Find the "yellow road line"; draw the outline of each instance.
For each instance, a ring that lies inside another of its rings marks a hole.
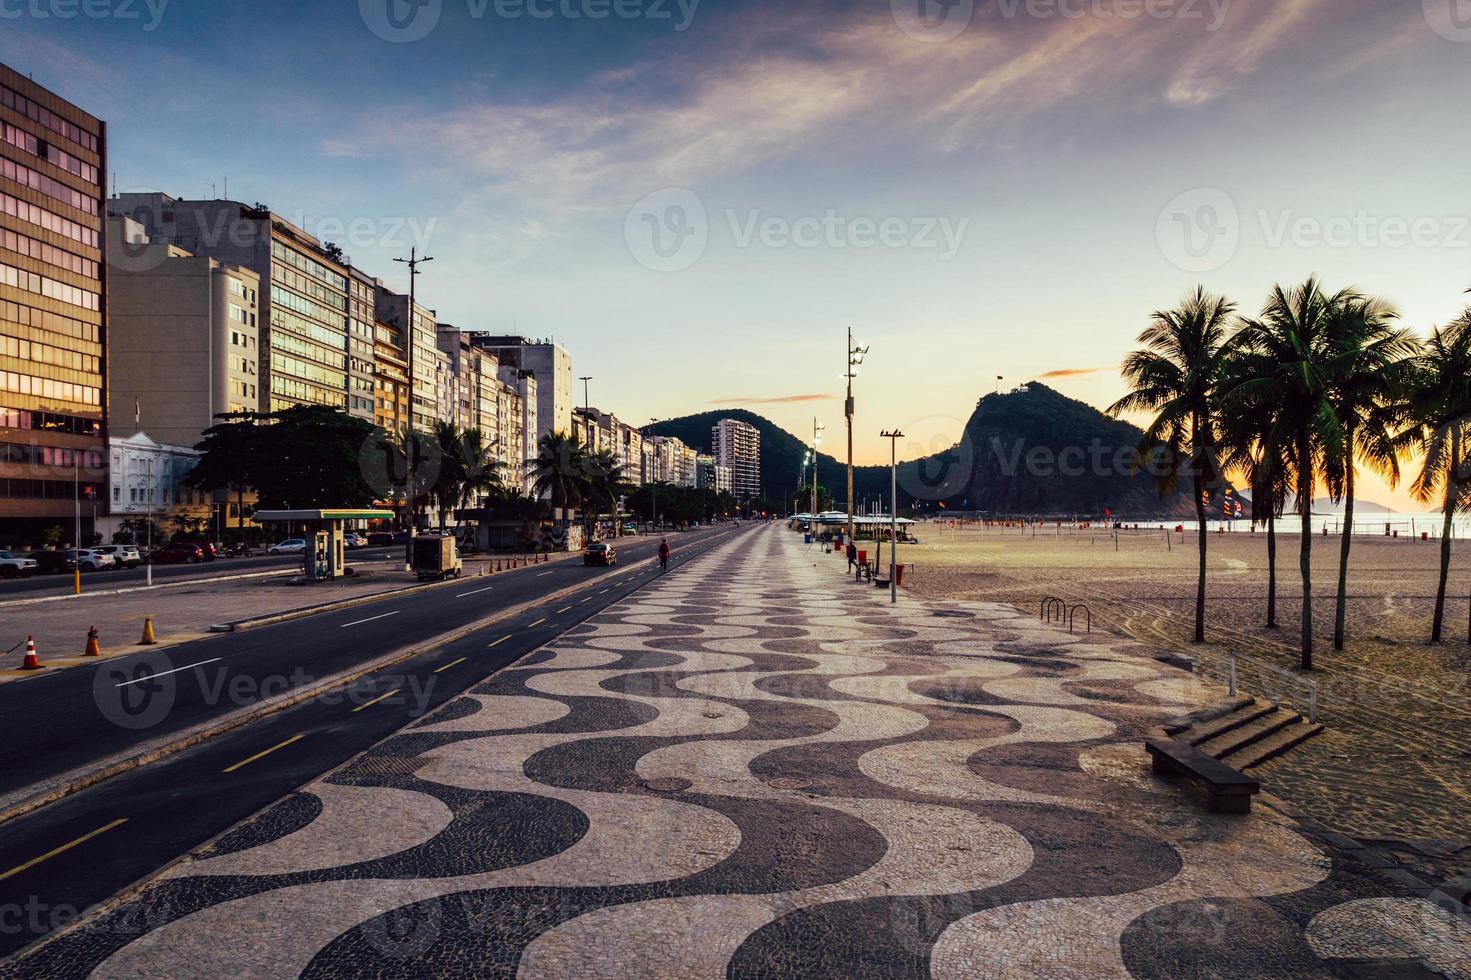
[[[433,673],[437,674],[445,671],[464,662],[468,658],[462,657],[457,660],[440,667],[433,671]]]
[[[488,647],[493,647],[497,646],[502,643],[511,638],[511,635],[506,635],[489,644]]]
[[[352,709],[352,713],[357,713],[382,701],[399,693],[401,689],[394,689],[370,701]]]
[[[12,869],[0,875],[0,882],[5,880],[21,873],[51,858],[61,854],[127,822],[128,818],[120,818],[112,822]]]
[[[294,736],[278,744],[229,767],[222,771],[227,774],[231,773],[280,749],[288,746],[304,738],[304,733]]]

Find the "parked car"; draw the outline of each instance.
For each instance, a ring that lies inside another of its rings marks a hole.
[[[197,544],[188,542],[174,542],[153,550],[148,559],[151,563],[160,565],[173,564],[192,564],[202,562],[204,558],[204,553]]]
[[[585,566],[615,566],[617,562],[616,550],[610,545],[605,542],[595,542],[588,545],[583,554],[583,561]]]
[[[350,531],[344,533],[344,546],[349,550],[357,550],[368,546],[369,540],[367,536],[357,531]]]
[[[307,547],[305,539],[295,538],[284,540],[270,547],[267,552],[271,555],[303,554]]]
[[[117,565],[116,559],[111,555],[95,549],[83,549],[70,553],[75,556],[81,571],[86,572],[96,572],[114,569]]]
[[[395,542],[395,535],[391,532],[371,532],[367,537],[369,547],[385,547],[392,546]]]
[[[0,578],[9,579],[23,577],[29,577],[38,571],[38,563],[28,556],[16,554],[6,551],[0,551]]]
[[[100,546],[94,550],[101,553],[111,555],[120,567],[131,569],[141,566],[144,562],[142,555],[137,547],[130,545],[110,545],[106,546]]]
[[[64,573],[74,571],[77,567],[77,561],[74,552],[47,550],[42,550],[29,553],[23,557],[33,560],[37,563],[37,571],[44,574]]]

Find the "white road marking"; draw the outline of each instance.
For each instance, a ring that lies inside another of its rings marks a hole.
[[[395,611],[342,625],[340,628],[346,628],[396,615],[401,611]]]
[[[455,597],[460,598],[491,591],[494,587],[487,587],[481,589],[459,594]]]
[[[114,686],[119,688],[148,681],[154,678],[191,669],[197,667],[217,662],[223,658],[212,658],[212,659],[173,669],[152,674],[132,680],[120,683]]]

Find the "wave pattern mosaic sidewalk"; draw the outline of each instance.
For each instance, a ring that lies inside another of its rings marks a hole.
[[[1471,977],[1471,929],[1324,846],[1266,807],[1245,818],[1205,814],[1151,775],[1140,743],[1147,729],[1207,698],[1194,677],[1143,657],[1118,638],[1072,636],[998,604],[901,602],[843,580],[786,531],[768,527],[692,562],[231,833],[121,906],[91,919],[14,966],[25,977],[144,976],[906,977],[1347,976],[1367,963],[1409,963],[1453,977]]]

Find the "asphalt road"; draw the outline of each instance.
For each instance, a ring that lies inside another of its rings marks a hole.
[[[232,558],[192,565],[162,565],[154,567],[154,583],[159,583],[269,571],[278,568],[284,571],[300,567],[302,563],[301,555],[277,556],[260,555],[252,558]],[[37,575],[28,578],[0,579],[0,605],[8,600],[34,598],[49,595],[71,594],[74,587],[74,576],[69,573]],[[146,585],[147,569],[140,567],[135,569],[117,569],[98,572],[84,572],[82,578],[83,591],[141,586]],[[356,550],[348,553],[348,564],[383,560],[403,554],[403,547]]]
[[[120,689],[108,667],[73,669],[0,689],[0,791],[8,791],[246,704],[229,692],[257,690],[260,682],[302,666],[319,678],[581,581],[586,587],[558,601],[536,605],[515,617],[327,693],[0,825],[0,958],[14,953],[245,818],[348,759],[660,575],[658,569],[591,568],[565,561],[537,570],[470,580],[433,591],[170,649],[167,677],[144,657],[128,658],[143,680]],[[169,703],[157,724],[133,731],[114,724],[116,691],[151,687],[154,703]],[[673,536],[674,567],[741,531],[716,529]],[[658,539],[644,539],[618,548],[624,566],[654,554]],[[171,698],[157,686],[171,681]]]

